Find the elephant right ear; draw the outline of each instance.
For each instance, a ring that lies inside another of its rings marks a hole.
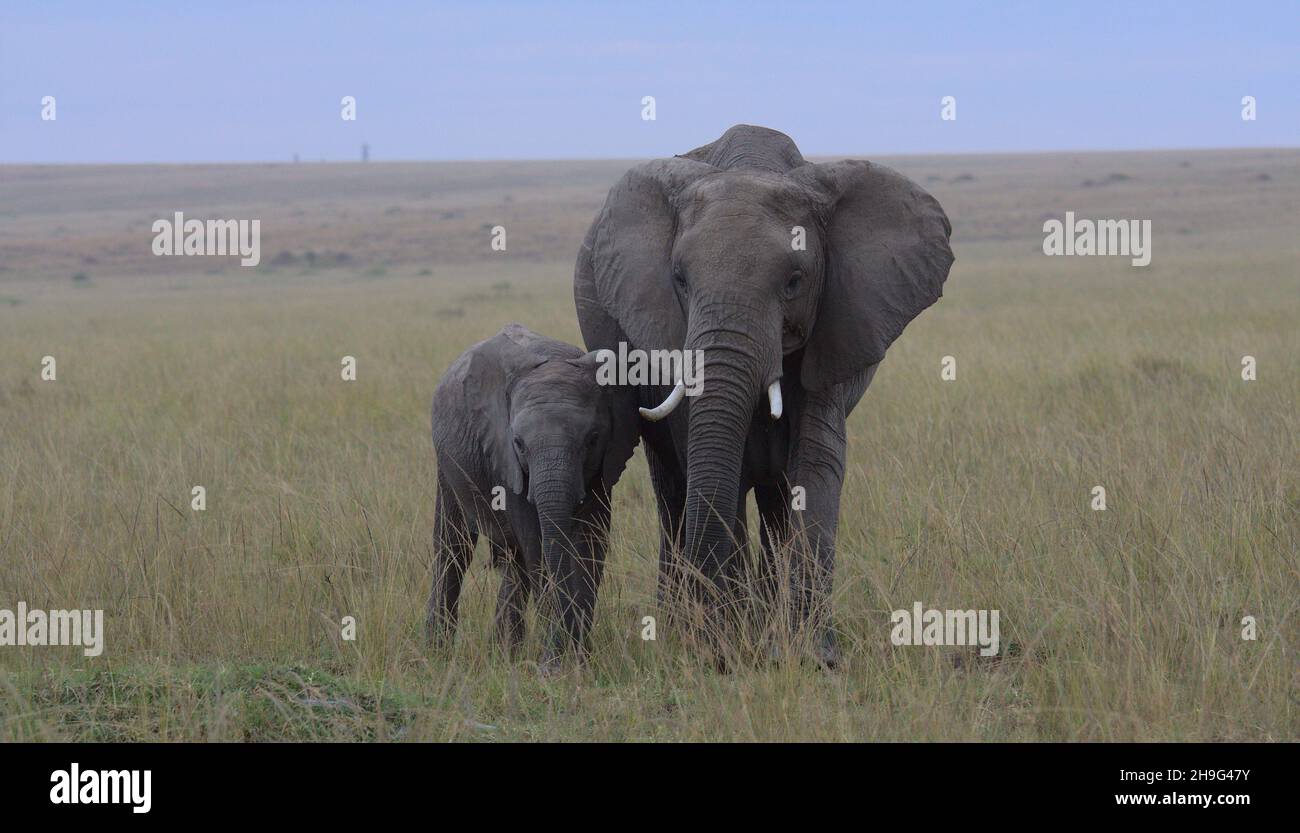
[[[464,401],[470,422],[470,429],[487,461],[493,476],[504,480],[503,484],[516,494],[523,494],[525,485],[523,471],[514,450],[511,423],[510,398],[514,384],[527,373],[545,361],[545,357],[538,357],[509,337],[509,327],[471,350],[463,380]]]
[[[628,171],[612,189],[589,234],[593,280],[599,304],[613,316],[634,345],[643,349],[680,347],[684,343],[686,322],[671,282],[671,253],[677,229],[677,198],[684,189],[701,177],[718,171],[710,165],[683,157],[650,161]]]

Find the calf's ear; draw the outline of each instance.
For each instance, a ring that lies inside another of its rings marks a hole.
[[[607,445],[602,470],[602,478],[607,488],[612,489],[619,479],[634,451],[640,437],[639,396],[634,386],[609,386],[611,406],[611,436]]]
[[[611,434],[607,441],[601,470],[602,481],[608,489],[612,489],[619,479],[639,440],[640,423],[638,390],[633,386],[615,384],[616,374],[607,374],[609,383],[602,385],[600,351],[592,351],[579,358],[570,360],[570,364],[580,368],[597,380],[600,394],[598,400],[600,407],[609,409]]]
[[[515,385],[547,359],[519,342],[509,327],[478,346],[471,353],[463,384],[464,398],[472,423],[469,427],[494,476],[502,479],[504,485],[517,495],[524,492],[524,473],[514,448],[514,439],[512,431],[511,394]]]

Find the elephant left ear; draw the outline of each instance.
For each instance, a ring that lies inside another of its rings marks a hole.
[[[813,330],[805,350],[801,370],[802,384],[813,390],[822,389],[847,380],[883,359],[886,351],[911,320],[941,297],[943,285],[955,260],[949,245],[951,226],[939,202],[917,184],[888,168],[857,159],[831,163],[803,165],[791,173],[824,195],[826,277]]]
[[[600,401],[610,408],[611,435],[606,444],[601,470],[601,478],[607,489],[611,490],[618,481],[640,438],[639,393],[634,385],[602,385]],[[586,371],[599,381],[600,360],[597,351],[592,351],[577,359],[572,359],[569,363]]]
[[[625,385],[609,387],[612,403],[612,433],[606,451],[602,469],[602,478],[607,488],[612,489],[619,479],[633,453],[640,438],[641,419],[638,408],[640,403],[636,386]]]

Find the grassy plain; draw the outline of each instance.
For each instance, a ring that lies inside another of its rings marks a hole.
[[[577,343],[570,270],[585,227],[626,162],[109,167],[0,167],[0,608],[104,608],[105,653],[89,659],[77,648],[0,647],[0,739],[318,740],[1297,740],[1300,729],[1300,150],[898,158],[886,161],[931,189],[953,219],[956,260],[945,298],[908,328],[853,417],[834,595],[848,662],[837,674],[789,663],[714,674],[661,629],[657,642],[641,641],[641,617],[654,614],[656,539],[652,493],[640,451],[617,491],[611,557],[586,672],[541,681],[529,662],[509,663],[490,647],[496,581],[479,546],[455,657],[435,661],[421,643],[435,483],[426,407],[440,373],[464,347],[512,320]],[[179,210],[191,217],[262,219],[262,266],[242,270],[233,259],[152,257],[150,223]],[[891,646],[889,612],[921,600],[927,607],[1000,609],[1002,656],[980,661],[971,649]],[[1076,215],[1153,220],[1153,263],[1139,270],[1123,258],[1042,256],[1043,220]],[[489,229],[507,227],[507,251],[491,252]],[[957,359],[957,381],[940,381],[941,357]],[[357,357],[357,381],[340,379],[342,356]],[[192,486],[206,487],[207,510],[190,510]],[[45,355],[57,358],[57,381],[39,379]],[[1106,487],[1107,511],[1089,509],[1095,485]],[[1244,355],[1256,357],[1258,380],[1242,381]],[[358,621],[355,641],[340,639],[341,618]],[[1244,616],[1256,618],[1258,639],[1241,639]]]

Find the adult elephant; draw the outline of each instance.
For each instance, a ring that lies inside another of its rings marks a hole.
[[[840,495],[845,469],[846,417],[863,395],[888,347],[915,316],[938,299],[954,258],[949,247],[950,224],[938,202],[919,186],[888,168],[863,161],[807,163],[790,137],[774,130],[742,124],[686,155],[648,162],[629,170],[613,188],[585,238],[575,269],[575,301],[587,349],[681,349],[702,351],[704,380],[697,396],[683,397],[684,385],[646,387],[641,390],[642,429],[661,522],[660,600],[683,577],[718,625],[744,577],[745,499],[753,489],[762,525],[763,585],[769,595],[779,590],[775,561],[779,545],[792,543],[788,583],[791,622],[809,633],[819,661],[833,667],[840,658],[829,612]]]

